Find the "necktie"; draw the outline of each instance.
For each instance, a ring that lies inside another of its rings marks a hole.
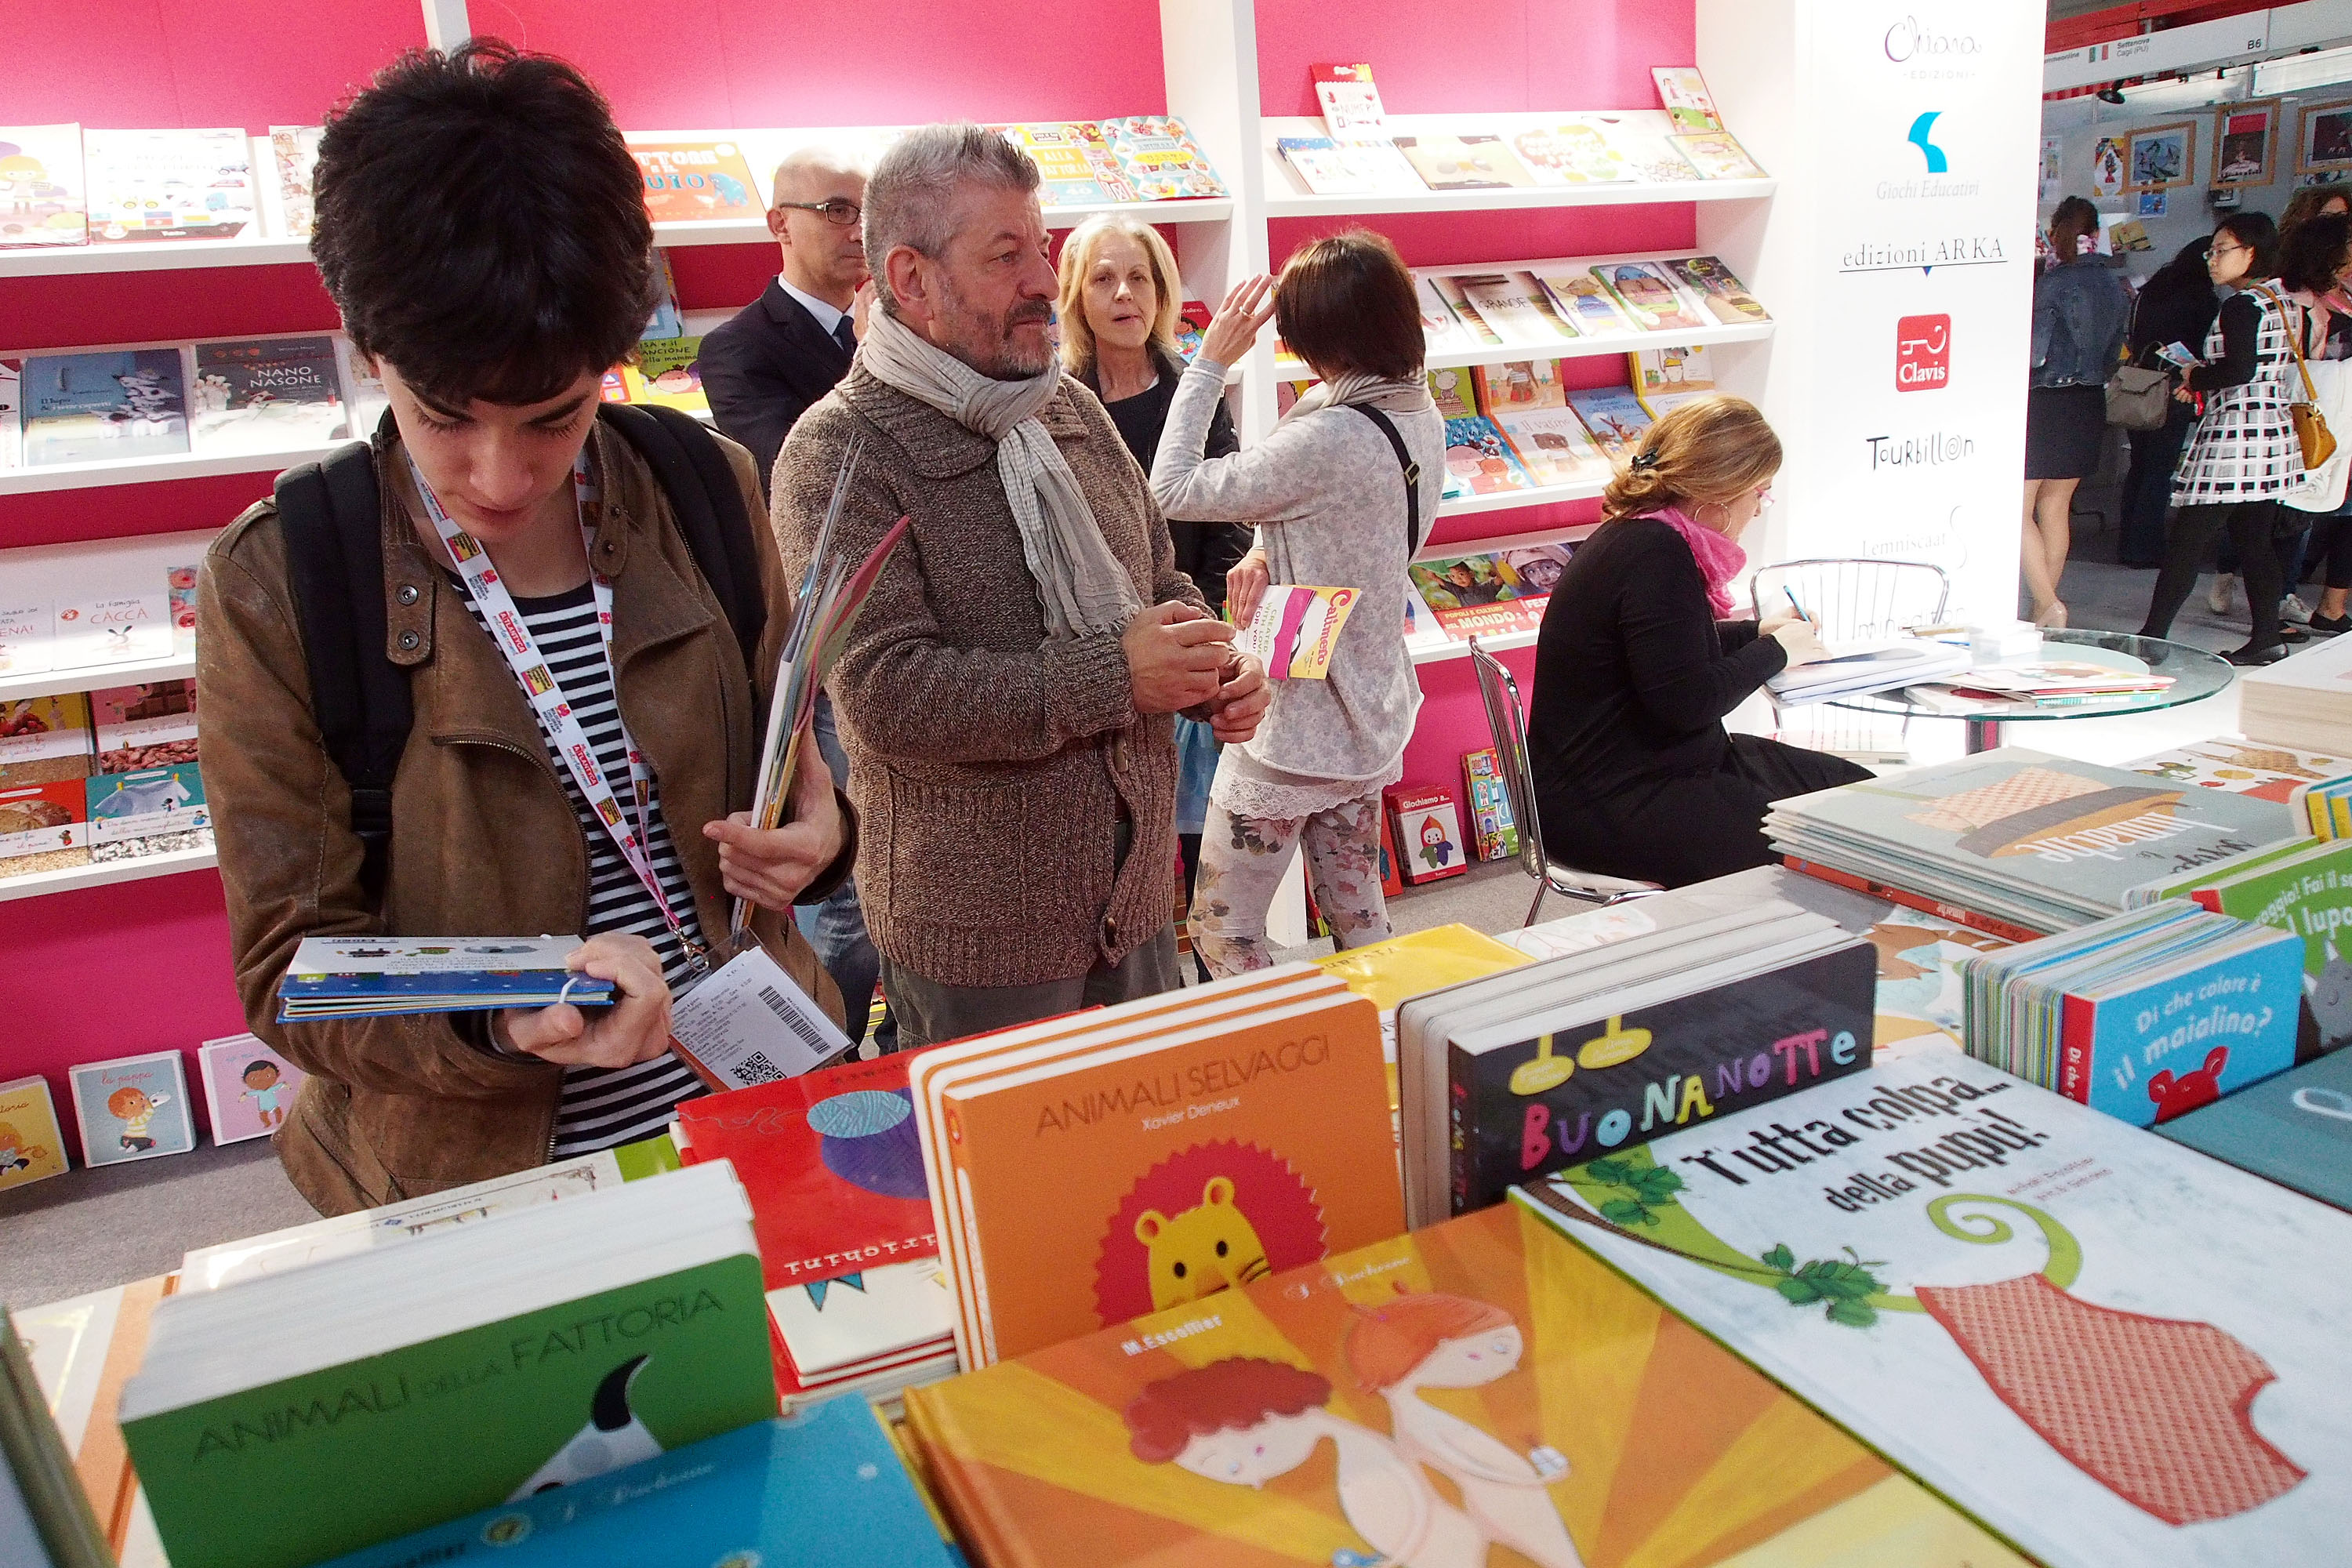
[[[854,357],[857,344],[850,315],[845,314],[838,321],[832,335],[846,355]]]

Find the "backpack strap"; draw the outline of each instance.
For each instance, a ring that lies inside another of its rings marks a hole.
[[[749,512],[731,464],[710,432],[688,414],[667,406],[604,404],[599,415],[645,458],[670,503],[695,563],[720,605],[740,645],[747,671],[757,680],[756,657],[765,629],[766,611]]]
[[[381,506],[372,447],[354,441],[320,461],[300,465],[279,475],[273,488],[289,558],[289,579],[303,639],[314,713],[327,753],[351,786],[351,825],[362,847],[361,888],[371,902],[381,899],[392,833],[392,784],[413,722],[408,674],[386,655]]]
[[[1385,437],[1396,458],[1403,476],[1407,504],[1409,559],[1418,552],[1421,540],[1421,525],[1418,493],[1421,473],[1420,466],[1411,458],[1400,432],[1385,412],[1362,404],[1345,405],[1370,418]]]

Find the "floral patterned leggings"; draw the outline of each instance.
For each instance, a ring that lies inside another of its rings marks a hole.
[[[1298,820],[1242,818],[1212,802],[1204,826],[1196,892],[1188,921],[1194,947],[1213,979],[1269,967],[1273,961],[1266,936],[1267,911],[1296,845],[1303,844],[1314,899],[1339,949],[1354,948],[1384,940],[1391,934],[1378,870],[1381,799],[1376,794]]]

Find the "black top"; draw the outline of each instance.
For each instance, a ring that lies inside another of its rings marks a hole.
[[[1170,521],[1168,524],[1177,564],[1201,589],[1213,613],[1223,614],[1226,574],[1250,547],[1254,531],[1244,524]],[[1160,373],[1155,384],[1140,394],[1103,405],[1129,449],[1149,478],[1183,367],[1155,353]],[[1204,445],[1204,456],[1213,459],[1238,452],[1239,443],[1228,409],[1221,403],[1215,412]],[[1091,368],[1076,378],[1099,395],[1098,377]]]
[[[752,452],[764,495],[779,450],[793,424],[846,374],[853,359],[834,337],[823,331],[807,310],[772,278],[760,298],[703,338],[698,364],[717,429]]]
[[[2189,371],[2185,383],[2194,391],[2208,392],[2246,384],[2255,377],[2263,310],[2260,300],[2252,292],[2241,291],[2221,303],[2218,313],[2223,342],[2222,358]]]
[[[2212,325],[2219,302],[2210,279],[2200,263],[2193,274],[2177,273],[2169,267],[2152,276],[2141,290],[2133,316],[2130,344],[2136,364],[2154,365],[2154,351],[2177,341],[2192,353],[2201,354],[2204,341]]]
[[[1574,552],[1549,600],[1539,634],[1528,738],[1534,772],[1543,795],[1563,800],[1604,798],[1665,776],[1710,773],[1722,766],[1728,742],[1720,720],[1786,666],[1786,652],[1776,639],[1759,637],[1755,621],[1715,621],[1696,560],[1681,536],[1664,521],[1643,518],[1611,521]]]

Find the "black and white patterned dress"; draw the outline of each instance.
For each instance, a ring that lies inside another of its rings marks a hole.
[[[2301,310],[2283,300],[2273,285],[2244,293],[2261,311],[2254,374],[2249,382],[2208,393],[2204,409],[2183,451],[2173,479],[2170,504],[2179,506],[2227,504],[2274,499],[2304,482],[2305,469],[2288,406],[2300,396],[2299,384],[2289,385],[2297,374],[2287,334],[2300,323]],[[2208,364],[2221,361],[2225,352],[2224,332],[2218,314],[2201,352]]]

